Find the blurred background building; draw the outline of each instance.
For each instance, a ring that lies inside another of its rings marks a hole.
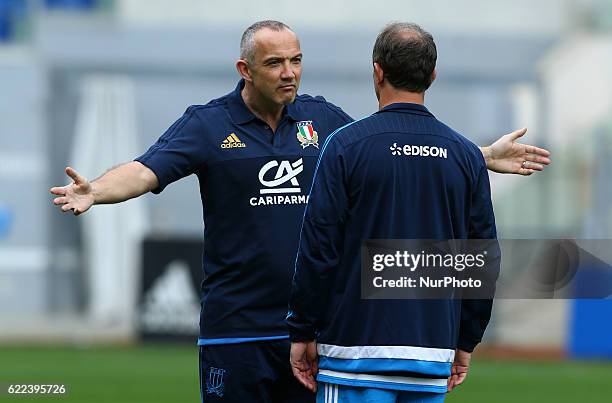
[[[164,261],[160,282],[146,280],[147,251],[170,242],[195,242],[196,251],[203,237],[201,204],[194,176],[180,181],[158,196],[151,195],[113,207],[98,206],[81,218],[61,214],[52,206],[48,188],[67,182],[63,169],[69,164],[91,179],[113,166],[139,156],[191,104],[201,104],[232,91],[239,77],[234,68],[241,32],[255,20],[276,18],[292,26],[300,38],[305,61],[301,93],[321,94],[356,118],[372,113],[377,105],[371,82],[371,49],[377,33],[389,20],[415,21],[434,34],[438,47],[438,79],[428,93],[427,105],[438,117],[482,146],[521,126],[530,128],[525,141],[551,149],[554,163],[544,172],[528,178],[491,174],[499,235],[503,238],[612,238],[612,9],[610,0],[517,0],[510,2],[476,0],[424,2],[415,0],[369,1],[313,0],[303,4],[265,0],[246,2],[185,0],[0,0],[0,342],[47,341],[77,342],[135,340],[142,325],[156,327],[150,310],[176,306],[165,318],[179,312],[187,321],[174,324],[186,335],[196,338],[199,285],[182,259]],[[600,318],[612,317],[612,304],[608,301],[498,301],[487,344],[553,351],[574,356],[612,356],[612,328]],[[141,296],[144,282],[155,292]]]

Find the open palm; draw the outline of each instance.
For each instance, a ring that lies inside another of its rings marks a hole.
[[[535,146],[518,143],[517,140],[527,132],[527,129],[521,129],[509,134],[504,135],[489,147],[490,151],[487,162],[487,167],[494,172],[517,174],[528,176],[537,171],[542,171],[545,165],[550,164],[550,151]]]
[[[76,215],[82,214],[86,211],[93,205],[94,201],[93,191],[91,183],[86,179],[77,173],[73,168],[67,167],[65,171],[67,175],[74,181],[70,184],[62,187],[54,187],[50,189],[50,193],[57,196],[53,201],[54,204],[60,206],[62,212],[72,211]]]

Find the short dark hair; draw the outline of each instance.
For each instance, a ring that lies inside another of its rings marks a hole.
[[[240,58],[252,62],[254,55],[254,39],[255,33],[262,29],[267,28],[277,32],[286,29],[293,32],[289,26],[281,22],[273,20],[263,20],[255,23],[248,27],[244,32],[241,38],[240,47]]]
[[[432,74],[435,68],[437,57],[437,51],[432,35],[416,24],[410,23],[396,23],[388,24],[377,37],[373,51],[373,62],[378,63],[382,69],[385,77],[394,88],[420,93],[428,89],[432,82]]]

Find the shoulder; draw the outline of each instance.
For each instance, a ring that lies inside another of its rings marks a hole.
[[[348,122],[354,120],[349,115],[336,105],[328,101],[322,96],[318,95],[316,96],[312,96],[308,94],[301,94],[296,97],[294,104],[297,109],[302,112],[318,111],[334,115],[339,118]]]
[[[349,122],[341,126],[331,133],[323,147],[324,149],[328,146],[334,149],[343,149],[349,146],[360,138],[364,132],[363,130],[363,121],[368,119],[371,117],[367,117],[359,120]]]
[[[224,122],[228,121],[227,102],[225,96],[211,101],[205,104],[195,104],[188,106],[183,114],[167,131],[163,137],[170,138],[179,134],[183,137],[188,137],[195,139],[203,140],[207,138],[206,134]]]
[[[347,147],[365,137],[373,135],[376,131],[372,128],[377,126],[371,123],[377,119],[377,115],[370,115],[360,119],[348,122],[334,131],[330,137],[330,141],[336,142],[340,144],[344,147]]]
[[[463,149],[468,157],[475,162],[485,164],[480,148],[474,143],[466,137],[442,122],[437,121],[441,132],[447,136],[456,143],[457,143],[459,147]]]
[[[201,119],[205,118],[209,119],[216,116],[225,116],[228,108],[228,95],[222,97],[214,99],[205,104],[198,104],[190,105],[185,112],[185,115],[192,117],[196,117]]]

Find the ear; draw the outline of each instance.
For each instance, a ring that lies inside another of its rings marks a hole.
[[[376,81],[377,84],[380,85],[383,83],[384,79],[384,72],[381,67],[377,62],[375,62],[373,63],[374,71],[374,77]]]
[[[434,69],[431,76],[431,82],[432,84],[435,80],[437,76],[437,71],[434,67]]]
[[[236,63],[236,68],[240,76],[246,81],[251,82],[252,80],[251,73],[247,61],[243,59],[239,59]]]

